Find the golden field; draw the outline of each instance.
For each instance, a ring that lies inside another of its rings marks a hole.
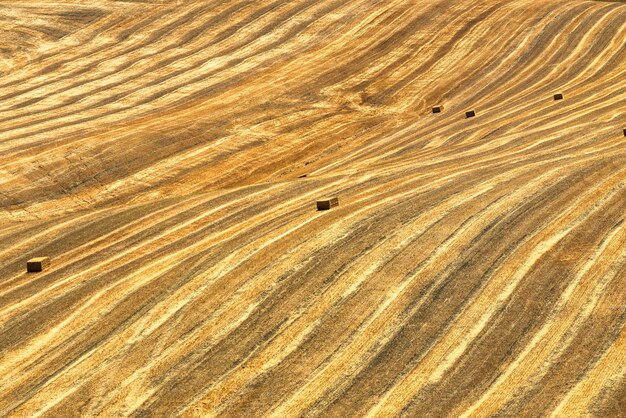
[[[401,0],[261,0],[0,2],[0,416],[295,416],[538,417],[626,417],[626,3],[573,0]],[[27,259],[49,255],[51,265],[41,273],[26,273]],[[316,199],[339,196],[340,206],[316,212]]]

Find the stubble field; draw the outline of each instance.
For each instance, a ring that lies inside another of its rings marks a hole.
[[[615,2],[540,0],[438,0],[150,1],[74,0],[61,2],[0,2],[0,416],[436,416],[626,416],[626,26],[626,5]],[[51,256],[50,269],[27,275],[25,260],[38,255]],[[340,207],[316,212],[315,199],[338,195]],[[435,105],[444,105],[443,113],[431,114]]]

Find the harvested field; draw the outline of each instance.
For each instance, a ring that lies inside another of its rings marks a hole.
[[[542,0],[486,1],[400,0],[264,0],[0,2],[0,416],[427,416],[626,417],[626,3]],[[42,272],[26,273],[26,261],[44,254],[54,261]],[[317,212],[315,202],[323,196],[340,196],[341,205]],[[446,111],[433,115],[432,108],[443,103]],[[562,92],[567,100],[554,102],[554,92]],[[463,117],[472,108],[479,117]]]

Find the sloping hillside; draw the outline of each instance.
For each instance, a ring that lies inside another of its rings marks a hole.
[[[349,0],[70,1],[0,3],[0,416],[354,416],[626,416],[626,45],[626,5],[616,2],[544,0]],[[51,257],[51,266],[42,273],[25,273],[26,259],[42,255]],[[329,211],[315,211],[315,199],[338,195],[341,205]],[[443,113],[430,113],[435,105],[444,105]]]

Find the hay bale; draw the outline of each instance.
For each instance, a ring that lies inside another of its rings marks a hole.
[[[467,111],[465,114],[467,119],[468,118],[474,117],[476,116],[476,112],[472,110],[473,111]]]
[[[298,178],[306,178],[307,176],[307,174],[301,174],[303,175],[299,175]]]
[[[333,198],[322,199],[317,201],[317,209],[318,211],[331,209],[331,208],[339,205],[339,202],[337,197],[331,197]]]
[[[623,133],[626,138],[626,129],[623,129]]]
[[[436,106],[432,108],[432,112],[433,114],[440,113],[443,111],[444,107],[442,106]]]
[[[558,93],[554,95],[554,99],[555,101],[562,100],[563,100],[564,96],[562,95],[564,94]]]
[[[27,272],[40,272],[44,270],[49,264],[49,257],[37,257],[31,259],[27,261]]]

